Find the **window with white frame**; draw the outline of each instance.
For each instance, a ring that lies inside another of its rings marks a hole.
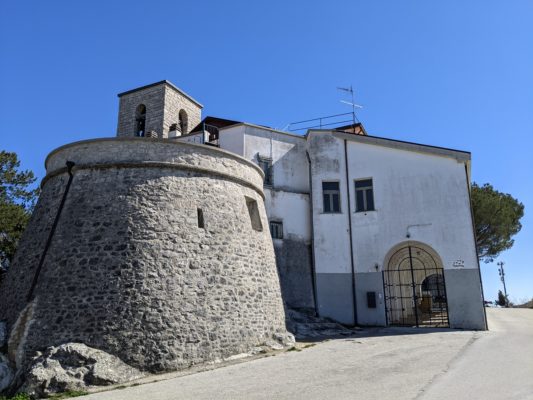
[[[355,180],[356,212],[375,211],[374,204],[373,187],[373,183],[372,178],[367,179]]]
[[[322,182],[323,200],[323,213],[340,213],[340,195],[339,182]]]

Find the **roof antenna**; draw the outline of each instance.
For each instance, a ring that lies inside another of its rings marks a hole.
[[[358,109],[362,109],[363,107],[362,106],[355,103],[354,98],[354,91],[352,86],[351,84],[349,88],[339,87],[337,87],[337,89],[348,93],[351,95],[351,102],[343,100],[340,100],[340,102],[352,106],[353,125],[354,124],[359,123],[359,121],[356,116],[356,108]]]

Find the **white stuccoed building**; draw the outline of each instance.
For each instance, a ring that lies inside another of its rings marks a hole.
[[[471,329],[486,329],[481,279],[476,251],[470,200],[470,152],[368,136],[361,124],[356,124],[330,130],[313,129],[299,135],[242,122],[206,117],[198,125],[186,127],[183,121],[198,120],[201,110],[200,104],[166,80],[121,94],[118,136],[154,136],[216,146],[235,153],[258,164],[265,171],[264,193],[284,300],[288,307],[307,309],[345,324],[392,326],[445,327]],[[139,108],[153,126],[163,126],[163,132],[145,133],[145,122],[139,119]],[[165,102],[169,91],[177,92],[171,108]],[[178,132],[167,130],[165,126],[180,128]],[[150,115],[150,109],[157,110],[157,116]],[[166,95],[156,95],[158,90]]]

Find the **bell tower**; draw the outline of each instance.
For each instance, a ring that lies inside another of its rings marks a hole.
[[[117,137],[149,137],[168,138],[177,137],[188,134],[201,120],[201,111],[203,107],[200,103],[168,81],[165,80],[134,89],[118,94],[119,100],[119,111],[117,131]]]

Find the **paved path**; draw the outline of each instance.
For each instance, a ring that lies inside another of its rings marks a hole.
[[[333,399],[337,400],[348,399],[436,399],[499,399],[533,399],[533,310],[520,309],[488,309],[491,332],[468,332],[444,330],[426,330],[384,329],[370,331],[370,335],[323,342],[299,352],[295,351],[172,379],[83,397],[88,400],[126,400],[242,399],[251,400],[274,399]]]

